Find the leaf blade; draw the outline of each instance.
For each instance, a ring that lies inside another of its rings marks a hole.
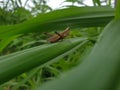
[[[63,42],[52,44],[39,46],[34,48],[29,49],[18,52],[5,56],[1,56],[0,59],[0,84],[4,83],[5,81],[9,80],[14,77],[20,74],[33,68],[37,66],[42,65],[50,61],[51,60],[55,61],[54,60],[54,58],[57,58],[58,56],[61,56],[62,57],[59,57],[59,58],[64,57],[63,56],[60,55],[64,55],[64,53],[68,51],[69,52],[73,47],[73,50],[76,46],[77,48],[84,44],[84,43],[80,45],[78,45],[87,39],[85,38],[81,39],[78,39],[70,40],[70,42]],[[51,52],[52,51],[54,52]]]

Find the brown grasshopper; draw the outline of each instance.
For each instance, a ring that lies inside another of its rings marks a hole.
[[[55,35],[51,35],[47,33],[43,33],[50,36],[47,40],[48,42],[53,43],[63,39],[67,36],[69,35],[70,29],[68,26],[64,31],[59,33],[57,32],[55,32]]]

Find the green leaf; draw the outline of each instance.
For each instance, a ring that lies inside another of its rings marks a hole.
[[[74,38],[76,39],[67,40],[69,41],[65,40],[67,41],[51,44],[47,44],[39,46],[25,50],[14,53],[8,55],[2,56],[0,58],[0,84],[4,83],[4,82],[9,80],[16,76],[20,75],[20,74],[32,69],[33,68],[38,66],[41,65],[45,64],[49,62],[50,63],[54,62],[65,55],[75,50],[83,45],[87,42],[86,38]]]
[[[116,89],[118,90],[120,85],[119,81],[120,73],[120,69],[119,71],[120,65],[120,20],[118,21],[113,21],[107,25],[100,37],[98,41],[90,54],[81,64],[69,72],[65,74],[60,78],[56,80],[54,80],[45,84],[41,87],[36,90],[116,90]]]
[[[20,24],[8,26],[0,26],[0,38],[8,36],[10,36],[23,33],[37,32],[52,31],[58,29],[63,29],[67,27],[67,26],[76,27],[81,26],[79,27],[83,27],[90,26],[88,27],[97,26],[101,26],[105,25],[113,18],[114,14],[114,10],[112,8],[108,7],[73,7],[75,8],[70,8],[66,9],[58,10],[52,12],[37,16],[37,17],[27,21]]]

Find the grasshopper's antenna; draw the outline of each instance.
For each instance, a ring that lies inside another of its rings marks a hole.
[[[68,32],[70,29],[70,27],[67,27],[64,31],[64,32]]]
[[[55,31],[55,33],[59,36],[61,37],[59,38],[63,38],[61,34]]]

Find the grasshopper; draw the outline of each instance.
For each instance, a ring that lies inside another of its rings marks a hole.
[[[70,32],[70,28],[68,26],[64,31],[59,33],[57,32],[56,31],[54,35],[47,34],[49,33],[43,33],[45,34],[49,36],[50,36],[47,40],[48,42],[53,43],[63,39],[67,36],[68,36]]]

